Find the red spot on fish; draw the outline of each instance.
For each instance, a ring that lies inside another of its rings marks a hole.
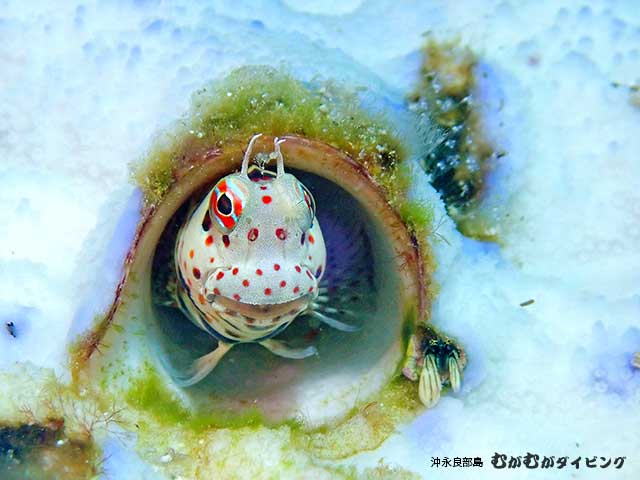
[[[193,268],[192,272],[194,277],[197,279],[200,279],[201,275],[201,273],[199,269],[197,268]]]
[[[296,265],[295,268],[296,272],[301,273],[301,267],[298,265]]]
[[[245,279],[244,279],[242,283],[244,287],[249,287],[249,280]]]
[[[267,186],[263,185],[261,185],[260,188],[262,190],[267,190]]]
[[[281,240],[285,240],[287,236],[286,231],[282,228],[277,228],[275,234],[276,232],[276,237]]]
[[[220,271],[216,276],[217,281],[218,280],[221,280],[224,276],[224,272]]]
[[[210,257],[209,261],[211,262],[209,263],[214,263],[214,257]]]
[[[214,295],[220,295],[220,292],[218,288],[214,288],[213,291]]]
[[[260,276],[263,274],[263,271],[260,269],[256,269],[256,273],[259,277]]]
[[[250,241],[254,241],[258,238],[259,234],[259,230],[257,228],[254,228],[250,229],[247,235],[248,240]]]
[[[230,244],[230,240],[228,236],[229,235],[223,235],[222,239],[224,244],[224,246],[228,248]]]
[[[202,294],[198,294],[198,300],[200,304],[204,305],[205,303],[205,299],[203,295]]]
[[[309,234],[309,242],[312,244],[316,243],[315,242],[315,240],[312,234]]]
[[[283,280],[280,283],[280,287],[283,288],[286,286],[286,282],[287,281]]]
[[[275,271],[279,271],[280,269],[280,265],[276,263],[275,265],[274,263],[274,269]]]
[[[271,203],[273,197],[266,195],[262,197],[262,200],[264,204],[267,204]]]
[[[241,299],[240,295],[236,293],[236,294],[233,295],[233,298],[237,301],[239,301]]]
[[[183,266],[186,271],[187,268],[187,262],[185,261],[183,261]]]
[[[313,279],[313,276],[309,270],[306,270],[306,272],[307,276],[311,279]]]
[[[308,292],[311,293],[312,293],[314,289],[313,287],[309,287]]]
[[[270,288],[266,288],[264,291],[264,294],[267,295],[271,295],[272,291]]]
[[[232,270],[232,274],[234,275],[238,275],[237,274],[239,270],[237,267],[234,267]]]
[[[299,286],[296,286],[293,290],[293,292],[297,294],[297,292],[298,294],[300,290]]]
[[[189,256],[192,260],[194,257],[194,251],[192,248],[189,253]]]
[[[205,240],[205,245],[208,246],[212,245],[214,240],[213,237],[214,236],[209,235]]]

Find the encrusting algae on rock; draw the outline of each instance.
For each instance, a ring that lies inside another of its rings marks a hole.
[[[235,144],[245,146],[247,139],[256,133],[267,133],[273,136],[297,135],[322,141],[347,154],[366,168],[388,192],[392,200],[398,203],[410,180],[402,169],[397,168],[408,153],[399,138],[394,135],[392,126],[362,110],[356,95],[329,82],[308,87],[290,75],[269,67],[251,66],[234,70],[225,78],[194,93],[190,114],[174,125],[174,130],[159,137],[145,162],[133,165],[133,174],[136,182],[141,186],[147,203],[152,204],[159,202],[176,179],[174,172],[184,160],[212,150]]]
[[[488,241],[498,241],[499,235],[496,219],[481,209],[487,186],[487,178],[501,154],[484,133],[482,122],[474,96],[478,59],[471,50],[454,41],[442,42],[430,39],[423,48],[423,62],[417,87],[409,97],[409,108],[418,114],[428,115],[441,130],[442,137],[437,147],[424,158],[424,168],[431,178],[430,182],[441,195],[450,214],[463,234],[476,239]]]

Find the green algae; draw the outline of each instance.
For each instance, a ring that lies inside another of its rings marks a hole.
[[[357,453],[374,450],[382,444],[389,436],[395,432],[398,425],[411,420],[424,408],[420,402],[414,384],[399,376],[395,376],[379,393],[374,400],[354,408],[346,418],[335,424],[325,425],[312,431],[294,431],[294,444],[307,451],[315,457],[326,459],[337,460],[347,458]]]
[[[133,379],[130,386],[124,394],[124,399],[130,408],[143,412],[153,417],[156,423],[173,426],[179,425],[195,432],[203,431],[214,428],[234,428],[260,426],[266,423],[262,414],[258,409],[249,407],[236,414],[224,411],[218,411],[213,403],[205,412],[200,412],[184,404],[165,384],[157,372],[151,365],[147,364],[141,375]]]
[[[383,459],[380,459],[377,466],[364,469],[362,472],[359,472],[355,466],[345,466],[337,467],[334,471],[336,478],[340,478],[344,480],[420,480],[421,476],[413,472],[407,470],[400,467],[388,465]]]
[[[411,200],[407,200],[399,206],[399,213],[404,223],[410,227],[415,233],[420,234],[428,231],[433,223],[434,215],[433,209],[420,202]]]
[[[487,241],[498,241],[495,220],[481,210],[481,204],[486,190],[487,178],[498,158],[502,155],[486,137],[478,110],[473,98],[476,81],[477,56],[467,47],[463,47],[456,41],[440,42],[430,39],[423,48],[423,62],[417,87],[409,98],[409,108],[418,113],[427,113],[442,132],[442,140],[423,160],[424,169],[430,174],[432,186],[441,194],[450,214],[463,234],[472,238]]]
[[[167,132],[158,139],[144,162],[133,166],[133,177],[143,191],[147,204],[158,203],[175,181],[173,171],[183,158],[187,144],[190,151],[238,143],[244,145],[254,133],[277,135],[294,134],[325,142],[346,153],[364,166],[390,191],[396,190],[386,170],[393,169],[406,155],[405,148],[392,127],[382,116],[375,116],[366,112],[361,108],[356,94],[329,82],[307,86],[290,75],[265,66],[250,66],[240,68],[230,73],[227,77],[196,92],[193,97],[190,112],[175,125],[174,131]]]
[[[138,451],[151,452],[154,459],[168,451],[174,459],[164,465],[167,474],[192,478],[298,478],[304,472],[312,476],[315,472],[320,478],[373,479],[379,478],[400,479],[416,478],[415,474],[403,469],[389,466],[382,462],[377,466],[359,471],[351,466],[340,465],[337,461],[362,451],[375,449],[394,432],[400,422],[410,420],[423,408],[417,397],[416,390],[409,382],[396,378],[382,390],[376,400],[362,405],[353,411],[349,418],[330,427],[325,426],[309,432],[288,423],[277,426],[254,425],[249,426],[218,428],[206,424],[190,423],[193,416],[163,387],[152,386],[145,394],[130,391],[126,396],[145,397],[143,402],[126,400],[129,405],[128,416],[135,419],[139,438]],[[147,382],[153,373],[150,369],[142,379]],[[155,401],[164,404],[160,409],[154,406]],[[163,394],[166,398],[150,399]],[[333,464],[327,464],[326,460],[333,460]]]

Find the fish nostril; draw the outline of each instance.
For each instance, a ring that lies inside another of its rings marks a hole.
[[[210,215],[208,211],[207,211],[204,216],[202,224],[202,227],[203,231],[207,231],[208,232],[210,230],[212,223]]]

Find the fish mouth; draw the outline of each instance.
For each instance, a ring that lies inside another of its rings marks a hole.
[[[293,300],[281,303],[269,304],[251,304],[242,302],[223,296],[214,296],[208,299],[226,310],[251,318],[261,321],[269,320],[278,317],[289,314],[291,315],[300,313],[309,305],[311,298],[311,294],[306,294]]]

